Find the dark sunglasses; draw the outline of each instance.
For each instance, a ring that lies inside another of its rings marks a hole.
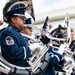
[[[32,27],[27,27],[28,29],[32,29]]]

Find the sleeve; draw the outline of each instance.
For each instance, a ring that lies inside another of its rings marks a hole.
[[[51,47],[49,50],[50,57],[49,60],[50,65],[55,65],[59,62],[60,62],[62,58],[62,54],[61,56],[60,54],[56,52],[52,52],[51,48],[52,49]]]
[[[31,56],[29,47],[25,46],[25,45],[23,46],[19,46],[19,45],[16,39],[10,34],[11,35],[5,34],[1,36],[1,41],[2,49],[5,53],[10,59],[23,59],[27,58]]]

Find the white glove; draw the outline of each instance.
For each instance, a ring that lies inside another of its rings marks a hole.
[[[68,63],[70,61],[74,62],[74,61],[71,57],[67,57],[66,55],[65,59]]]
[[[52,37],[48,32],[46,35],[50,40]]]
[[[41,43],[34,43],[29,46],[29,47],[31,50],[32,51],[36,50],[37,48],[41,48],[42,47]]]
[[[66,44],[61,44],[59,48],[58,53],[62,55],[64,52],[66,48]]]

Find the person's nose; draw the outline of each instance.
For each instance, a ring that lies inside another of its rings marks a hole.
[[[26,24],[25,20],[24,19],[24,24]]]
[[[24,25],[26,23],[24,19],[23,21]]]
[[[32,33],[32,28],[31,31]]]

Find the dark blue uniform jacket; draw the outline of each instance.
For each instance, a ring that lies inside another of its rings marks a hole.
[[[55,72],[55,65],[59,62],[61,61],[62,57],[61,55],[56,52],[57,50],[56,48],[54,51],[52,47],[50,47],[50,49],[48,51],[50,55],[49,61],[49,65],[44,74],[42,75],[56,75]],[[55,52],[55,50],[56,50],[56,51]]]
[[[28,59],[26,58],[29,58],[31,56],[29,47],[27,45],[25,42],[24,37],[23,39],[23,35],[22,37],[21,35],[17,29],[18,28],[13,27],[15,26],[10,25],[3,31],[2,31],[0,39],[1,39],[1,46],[2,56],[9,62],[15,65],[26,67],[29,66],[26,60]]]

